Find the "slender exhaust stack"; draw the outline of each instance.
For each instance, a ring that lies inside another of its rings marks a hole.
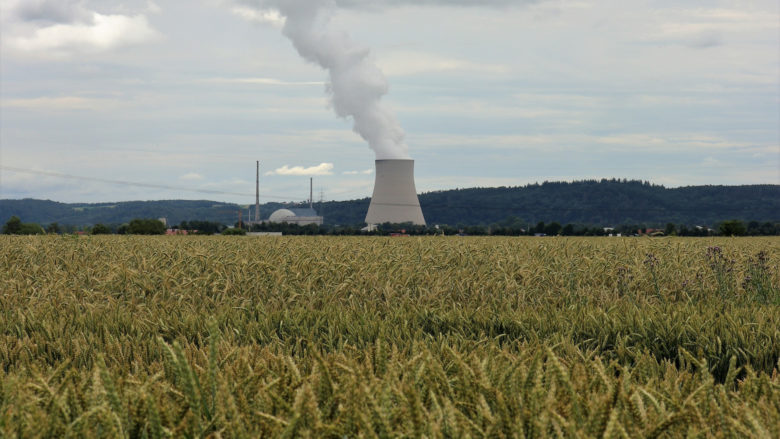
[[[410,222],[416,225],[426,225],[417,195],[414,180],[414,161],[410,159],[385,159],[387,160],[375,160],[376,168],[375,184],[371,201],[365,220],[366,224],[397,223]]]
[[[259,161],[257,161],[256,182],[256,193],[255,214],[254,221],[258,223],[260,218],[259,197]]]

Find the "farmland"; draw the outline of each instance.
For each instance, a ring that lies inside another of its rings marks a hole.
[[[0,437],[737,437],[780,438],[780,238],[534,238],[140,237],[0,236]]]

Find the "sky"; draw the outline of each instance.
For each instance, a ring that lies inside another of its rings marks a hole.
[[[315,200],[343,200],[371,196],[375,154],[330,92],[338,88],[328,71],[301,56],[285,30],[284,10],[290,2],[299,9],[322,3],[322,27],[354,43],[376,76],[379,104],[401,129],[398,133],[415,165],[417,192],[473,187],[518,186],[536,182],[610,178],[640,179],[672,187],[708,184],[780,184],[780,8],[777,1],[611,0],[587,1],[537,0],[330,0],[0,0],[0,199],[36,198],[67,202],[98,202],[165,199],[207,199],[245,204],[254,203],[255,161],[260,160],[261,201],[303,201],[309,197],[309,177],[314,177]]]

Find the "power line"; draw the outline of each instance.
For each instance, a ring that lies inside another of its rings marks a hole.
[[[17,172],[56,177],[76,180],[98,182],[119,185],[160,189],[173,190],[199,193],[223,195],[246,196],[251,197],[256,194],[225,191],[204,189],[149,183],[144,183],[121,180],[105,179],[101,178],[80,176],[56,172],[29,169],[7,166],[0,166],[0,169]],[[287,197],[268,195],[264,195],[265,198],[271,198],[285,200],[289,200],[295,197]]]

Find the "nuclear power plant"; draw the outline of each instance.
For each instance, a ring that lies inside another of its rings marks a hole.
[[[414,161],[410,159],[386,159],[375,161],[376,169],[374,190],[365,220],[366,224],[397,223],[411,222],[416,225],[426,225],[416,191],[414,180]]]
[[[318,215],[313,206],[313,178],[310,178],[310,190],[308,202],[308,208],[286,208],[278,209],[271,214],[267,220],[260,220],[259,183],[260,172],[259,165],[259,161],[256,162],[256,191],[254,215],[252,219],[251,210],[248,210],[247,221],[244,223],[250,226],[268,223],[283,223],[296,224],[302,226],[311,224],[322,225],[324,220],[323,216]],[[239,210],[239,222],[241,222],[241,214]]]

